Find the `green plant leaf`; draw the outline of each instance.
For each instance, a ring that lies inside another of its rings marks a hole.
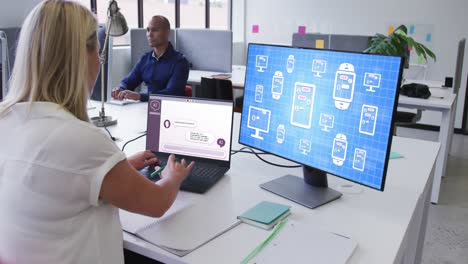
[[[392,34],[395,33],[397,34],[401,32],[401,31],[405,34],[403,35],[407,35],[407,33],[408,31],[406,26],[402,24],[403,25],[398,26],[393,32]]]
[[[406,25],[399,25],[393,32],[387,36],[377,33],[372,37],[370,41],[369,46],[364,52],[369,53],[387,55],[406,56],[408,48],[414,49],[416,53],[427,61],[428,56],[435,60],[436,60],[436,55],[432,51],[422,44],[417,42],[411,37],[407,35],[408,31]]]

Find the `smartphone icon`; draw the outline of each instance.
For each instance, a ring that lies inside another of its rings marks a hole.
[[[295,84],[293,100],[291,112],[291,117],[290,121],[291,125],[309,129],[311,126],[312,117],[314,101],[315,93],[315,85],[311,84],[296,82]]]
[[[272,79],[272,98],[276,100],[280,99],[281,96],[283,91],[283,84],[284,78],[282,72],[278,71],[276,71]]]
[[[289,55],[287,61],[286,69],[288,73],[292,73],[294,69],[295,61],[294,55]]]
[[[261,85],[256,85],[255,92],[255,102],[262,102],[263,94],[264,87]]]
[[[336,73],[335,78],[333,97],[335,101],[335,106],[339,109],[344,110],[348,108],[353,99],[356,75],[354,71],[354,66],[348,63],[344,63],[340,65],[339,69]]]
[[[364,171],[366,156],[366,151],[358,148],[356,148],[354,154],[353,164],[353,168],[360,171]]]
[[[376,122],[378,113],[378,107],[364,104],[362,107],[359,130],[360,133],[369,135],[373,136],[375,133]]]
[[[342,166],[346,158],[347,146],[348,142],[346,137],[344,134],[338,133],[340,134],[337,134],[335,138],[334,138],[332,150],[332,156],[333,162],[335,165]]]

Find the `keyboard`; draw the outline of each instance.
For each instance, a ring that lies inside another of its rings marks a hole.
[[[191,174],[183,181],[181,185],[180,190],[197,193],[204,193],[209,189],[220,179],[221,179],[228,170],[228,168],[226,167],[213,166],[211,165],[197,162],[192,170]],[[155,166],[150,166],[145,168],[140,171],[144,176],[153,181],[161,180],[159,176],[151,177],[151,173],[155,172]],[[166,165],[166,160],[160,159],[160,165]]]

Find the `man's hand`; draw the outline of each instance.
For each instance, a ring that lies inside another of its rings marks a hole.
[[[113,89],[111,95],[114,99],[119,100],[129,99],[134,100],[140,100],[140,94],[136,92],[128,90],[125,90],[119,87],[117,87]]]
[[[140,170],[147,166],[155,164],[159,164],[159,162],[156,156],[151,151],[147,150],[135,154],[127,158],[128,162],[137,170]]]

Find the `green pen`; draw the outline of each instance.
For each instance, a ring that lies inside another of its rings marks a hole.
[[[165,165],[164,165],[162,166],[158,169],[156,170],[152,173],[151,173],[150,177],[153,178],[154,178],[159,175],[162,171],[163,169],[164,171]]]

